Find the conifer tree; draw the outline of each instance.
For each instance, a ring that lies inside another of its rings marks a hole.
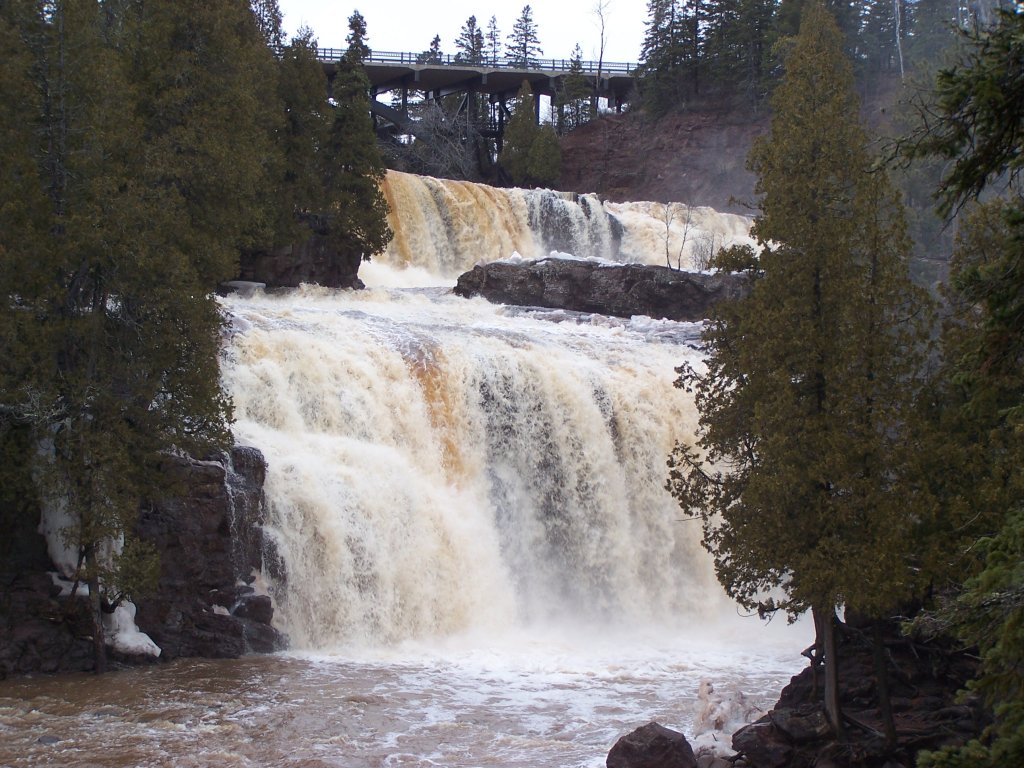
[[[486,51],[489,63],[496,66],[500,58],[501,52],[501,39],[496,17],[492,15],[488,23],[486,35]]]
[[[440,35],[435,35],[427,49],[417,56],[417,63],[441,63],[443,59],[443,55],[441,49],[441,40]]]
[[[201,455],[226,444],[229,404],[220,387],[217,365],[222,321],[213,292],[217,282],[234,276],[239,246],[257,238],[266,221],[258,191],[263,185],[269,134],[261,116],[258,80],[272,60],[246,2],[109,5],[89,0],[66,0],[52,3],[5,3],[0,9],[7,48],[0,88],[4,115],[18,114],[28,129],[19,135],[5,131],[3,168],[17,169],[24,202],[5,209],[0,241],[0,295],[4,322],[0,432],[18,431],[32,447],[30,477],[43,506],[62,510],[68,521],[62,535],[75,559],[75,577],[90,584],[97,671],[104,667],[102,614],[138,587],[126,577],[141,561],[130,537],[140,500],[162,487],[159,457],[169,450]],[[116,543],[126,538],[120,557]]]
[[[284,44],[284,36],[282,28],[282,15],[279,7],[278,0],[251,0],[251,7],[259,30],[267,45],[276,50],[282,48]]]
[[[537,57],[543,54],[537,34],[537,26],[533,18],[533,13],[530,5],[525,5],[513,26],[513,30],[507,38],[506,55],[510,65],[522,68],[530,68],[537,65]]]
[[[349,32],[346,37],[347,48],[346,57],[351,61],[361,64],[370,56],[371,51],[367,43],[367,26],[364,18],[357,9],[348,19]]]
[[[1024,761],[1024,693],[1020,665],[1024,650],[1024,434],[1024,199],[1020,186],[1024,137],[1024,17],[1013,11],[1001,13],[996,27],[965,32],[967,46],[955,63],[939,72],[935,99],[922,116],[922,127],[906,149],[913,156],[936,156],[946,162],[938,194],[941,210],[948,215],[984,195],[992,196],[964,219],[951,270],[950,293],[955,322],[943,337],[955,366],[955,383],[963,388],[966,401],[960,415],[973,427],[966,441],[978,459],[972,476],[962,489],[971,513],[987,523],[986,535],[961,542],[964,554],[982,552],[985,561],[966,582],[960,596],[932,617],[942,629],[950,630],[979,649],[982,667],[970,687],[982,695],[994,718],[983,734],[965,745],[922,756],[920,763],[928,768],[994,768]]]
[[[571,54],[569,72],[562,80],[562,86],[556,97],[556,102],[559,118],[559,127],[569,130],[575,129],[587,122],[590,116],[589,103],[592,94],[592,90],[583,73],[582,52],[578,43]]]
[[[350,19],[350,46],[344,58],[339,62],[332,89],[334,112],[326,152],[325,185],[331,204],[329,215],[329,239],[341,258],[349,263],[356,263],[382,251],[392,235],[387,223],[387,205],[379,186],[386,172],[378,147],[369,114],[369,83],[361,64],[363,53],[369,50],[365,44],[366,28],[361,16],[356,11]]]
[[[512,105],[512,116],[505,127],[501,151],[498,158],[499,163],[515,185],[527,185],[528,156],[530,147],[536,135],[537,128],[534,109],[534,100],[532,89],[527,81],[524,81]]]
[[[557,137],[550,126],[541,127],[536,124],[534,95],[528,81],[524,81],[515,99],[513,115],[506,127],[503,147],[498,159],[500,164],[514,184],[522,186],[550,186],[556,184],[560,168],[561,157]]]
[[[860,126],[850,64],[842,55],[842,36],[830,14],[814,0],[806,5],[800,32],[785,60],[785,75],[774,96],[771,133],[757,142],[748,161],[762,196],[754,231],[763,248],[750,297],[721,307],[705,333],[708,353],[706,374],[682,367],[680,385],[694,387],[701,416],[698,449],[678,445],[670,462],[670,489],[683,506],[704,520],[704,545],[712,552],[720,582],[741,605],[764,614],[784,609],[792,617],[808,609],[814,613],[826,668],[825,705],[835,732],[842,734],[836,679],[835,609],[840,606],[871,617],[884,617],[917,592],[928,577],[914,562],[913,538],[934,514],[930,496],[919,492],[906,446],[916,443],[918,430],[913,403],[922,386],[926,299],[910,284],[907,263],[909,250],[899,201],[883,172],[872,172],[866,137]]]
[[[282,155],[282,170],[279,185],[275,191],[277,223],[273,245],[290,244],[308,235],[308,230],[299,222],[304,213],[323,213],[330,208],[330,200],[325,187],[325,164],[329,162],[326,151],[333,114],[327,99],[327,79],[318,57],[317,42],[309,28],[304,26],[282,51],[278,69],[278,97],[283,109],[284,121],[278,136],[277,149]]]
[[[477,25],[475,15],[468,18],[455,42],[458,53],[455,58],[459,61],[473,65],[483,64],[485,43],[483,32]]]

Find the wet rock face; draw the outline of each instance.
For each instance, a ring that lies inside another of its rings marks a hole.
[[[611,265],[576,260],[548,258],[536,261],[519,263],[499,262],[478,265],[458,278],[454,293],[467,297],[479,295],[495,303],[552,308],[625,317],[640,315],[679,321],[698,321],[707,317],[712,306],[719,301],[743,297],[748,289],[748,281],[745,275],[691,273],[659,266],[631,264]]]
[[[182,656],[235,657],[247,652],[267,652],[283,648],[285,639],[269,625],[273,615],[269,596],[257,595],[251,586],[241,586],[252,582],[262,566],[263,539],[261,533],[263,520],[262,487],[267,467],[256,449],[236,447],[229,458],[219,462],[169,459],[165,470],[181,483],[184,494],[150,505],[142,510],[137,528],[139,536],[154,543],[161,556],[160,588],[156,594],[139,599],[136,623],[162,650],[163,659]]]
[[[692,749],[683,734],[665,727],[656,722],[651,722],[620,738],[610,751],[606,761],[607,768],[696,768],[697,762]]]
[[[39,672],[44,673],[91,670],[94,662],[90,620],[87,601],[59,599],[60,590],[46,572],[22,572],[0,574],[0,680],[9,676]]]
[[[183,656],[236,657],[249,652],[269,652],[285,646],[285,638],[271,626],[273,608],[270,598],[250,586],[263,564],[263,485],[266,469],[262,455],[256,449],[237,447],[229,455],[210,462],[169,456],[163,470],[178,482],[178,494],[142,505],[136,533],[156,546],[160,556],[161,575],[156,593],[137,600],[136,625],[160,646],[162,661]],[[91,619],[87,599],[62,597],[48,571],[52,570],[42,539],[34,529],[38,519],[19,523],[20,558],[12,558],[0,572],[0,677],[38,672],[91,671],[94,666]],[[107,649],[113,660],[131,663],[149,659],[123,657]]]

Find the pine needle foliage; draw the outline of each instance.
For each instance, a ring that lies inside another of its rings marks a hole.
[[[926,299],[909,281],[909,249],[900,202],[884,172],[873,168],[866,135],[860,127],[851,67],[842,53],[842,36],[826,8],[808,2],[799,31],[786,58],[784,79],[774,94],[771,132],[756,143],[748,160],[762,198],[753,229],[762,247],[749,298],[721,305],[705,331],[706,371],[682,366],[678,385],[694,390],[701,417],[697,445],[678,445],[671,458],[668,487],[685,511],[703,520],[704,546],[712,553],[719,581],[740,605],[764,615],[782,610],[792,617],[810,609],[830,627],[835,608],[844,606],[870,616],[884,616],[921,589],[926,570],[916,561],[914,540],[935,513],[930,495],[920,491],[913,472],[913,447],[920,440],[913,402],[922,391],[928,322]],[[826,651],[826,662],[834,675],[834,655]],[[832,724],[842,727],[833,701]]]

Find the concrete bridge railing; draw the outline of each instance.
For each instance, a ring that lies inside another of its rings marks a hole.
[[[373,51],[365,60],[365,64],[377,64],[407,66],[423,65],[430,66],[470,67],[480,69],[545,71],[562,73],[570,71],[572,62],[568,59],[531,59],[525,66],[522,61],[504,57],[495,58],[486,56],[475,62],[467,60],[462,54],[440,54],[432,57],[423,52],[416,53],[406,52]],[[599,70],[604,77],[614,76],[631,75],[639,68],[636,63],[606,62],[581,61],[583,73],[595,75]],[[319,48],[318,58],[325,63],[336,62],[343,58],[348,50],[343,48]]]

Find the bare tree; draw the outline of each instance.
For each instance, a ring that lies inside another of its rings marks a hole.
[[[681,219],[682,225],[682,237],[678,249],[675,253],[676,264],[675,268],[680,270],[684,251],[689,237],[692,221],[692,208],[684,204],[664,203],[662,219],[665,225],[664,243],[665,247],[666,263],[669,268],[673,268],[672,259],[672,224],[680,213],[679,206],[685,211],[685,218]]]
[[[693,245],[691,249],[691,258],[694,269],[701,271],[707,270],[710,266],[715,252],[715,234],[707,232],[700,231],[695,234]]]
[[[599,46],[594,94],[591,103],[591,111],[592,117],[596,117],[598,112],[599,96],[603,67],[603,58],[607,40],[606,31],[606,22],[611,3],[610,0],[596,0],[593,10],[598,19],[600,32],[599,39]]]

